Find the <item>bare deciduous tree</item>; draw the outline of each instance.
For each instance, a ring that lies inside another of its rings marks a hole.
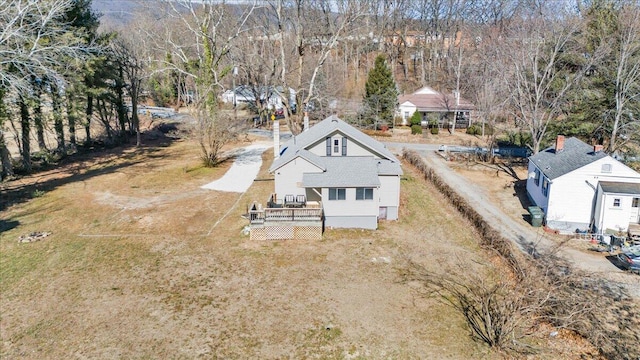
[[[321,74],[326,61],[335,50],[339,40],[348,33],[355,21],[364,14],[363,2],[357,1],[330,1],[322,0],[309,2],[297,1],[291,6],[286,6],[284,0],[276,0],[272,5],[276,19],[280,50],[280,84],[284,89],[293,88],[296,92],[296,102],[299,110],[298,115],[302,113],[316,96],[316,84]],[[288,124],[292,132],[297,135],[301,130],[301,120],[299,115],[296,119],[292,118],[288,119]],[[290,66],[295,66],[295,76],[288,76],[291,71]],[[288,61],[288,55],[294,57],[292,61]],[[285,105],[291,107],[287,98]]]
[[[218,165],[221,146],[218,141],[229,141],[229,136],[220,137],[214,141],[210,139],[216,138],[227,124],[223,122],[217,108],[217,96],[222,86],[222,79],[231,72],[232,68],[226,60],[236,39],[247,31],[246,23],[258,5],[235,6],[212,0],[197,1],[180,0],[166,3],[166,15],[173,20],[172,26],[178,26],[181,31],[179,38],[174,35],[157,40],[165,51],[179,62],[170,62],[162,59],[165,70],[174,70],[194,80],[196,91],[194,116],[197,123],[196,130],[205,132],[197,136],[203,153],[203,158],[208,166]]]
[[[82,40],[70,32],[64,20],[64,16],[73,6],[73,0],[53,0],[49,1],[27,0],[0,0],[0,89],[6,96],[6,92],[16,92],[20,94],[19,98],[26,101],[24,96],[29,96],[31,79],[47,77],[54,79],[61,79],[58,73],[64,58],[73,57],[80,58],[89,50],[89,46]],[[31,169],[30,159],[29,134],[30,124],[28,108],[20,109],[23,117],[23,139],[21,151],[26,171]],[[0,151],[6,151],[5,143],[0,143]],[[0,131],[3,131],[4,124],[0,122]],[[9,166],[10,162],[3,162],[3,166]],[[4,136],[0,136],[0,141],[4,141]],[[9,157],[5,152],[2,157]]]
[[[640,109],[640,5],[626,4],[620,10],[618,17],[618,34],[613,34],[617,39],[612,40],[618,44],[614,56],[616,65],[615,78],[615,106],[613,123],[608,150],[612,153],[628,141],[634,138],[633,135],[640,132],[640,116],[634,116],[632,111]],[[621,140],[619,134],[625,135]]]
[[[503,83],[509,94],[511,111],[518,125],[526,129],[531,137],[531,148],[534,153],[539,152],[543,138],[550,123],[558,118],[564,107],[568,90],[575,86],[589,68],[589,64],[583,64],[580,69],[564,69],[560,58],[578,49],[573,37],[579,27],[578,23],[568,18],[563,21],[541,15],[537,15],[531,18],[522,20],[512,26],[502,44],[501,59],[497,60],[504,67],[503,76]]]

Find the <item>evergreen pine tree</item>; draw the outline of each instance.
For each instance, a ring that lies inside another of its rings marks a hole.
[[[367,112],[366,114],[370,119],[370,123],[377,125],[382,124],[387,124],[392,122],[397,103],[398,92],[392,72],[387,66],[384,55],[378,55],[375,60],[375,67],[369,72],[365,87],[364,104]]]

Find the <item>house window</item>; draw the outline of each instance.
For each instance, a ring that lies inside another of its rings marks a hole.
[[[340,149],[340,144],[339,139],[334,139],[334,143],[333,152],[335,153],[339,153]]]
[[[613,207],[620,207],[621,203],[621,199],[619,198],[614,198],[613,203]]]
[[[545,197],[548,197],[549,187],[549,182],[547,178],[546,177],[543,179],[542,188],[542,192]]]
[[[332,138],[328,137],[326,139],[326,156],[331,156],[331,139]]]
[[[347,156],[347,139],[348,138],[344,137],[342,139],[342,156]]]
[[[632,202],[632,206],[633,208],[637,208],[640,207],[640,198],[633,198]]]
[[[373,188],[356,188],[356,200],[373,200]]]
[[[537,167],[534,172],[534,182],[536,186],[539,186],[540,184],[540,171]]]
[[[611,173],[612,171],[612,165],[610,164],[603,164],[601,168],[601,173]]]
[[[346,200],[346,189],[342,188],[329,188],[329,200]]]

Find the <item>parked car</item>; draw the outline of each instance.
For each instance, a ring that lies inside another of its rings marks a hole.
[[[632,246],[618,255],[618,259],[620,262],[623,268],[640,274],[640,246]]]

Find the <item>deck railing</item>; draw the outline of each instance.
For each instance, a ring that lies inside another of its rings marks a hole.
[[[251,224],[261,224],[265,222],[280,222],[303,221],[321,221],[323,210],[320,202],[307,202],[307,206],[296,208],[274,207],[261,208],[260,206],[253,206],[249,211],[249,216]]]

